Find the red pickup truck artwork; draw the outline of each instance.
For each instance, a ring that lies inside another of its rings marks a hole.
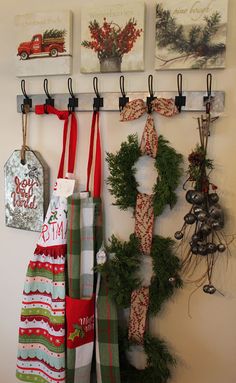
[[[25,42],[21,42],[18,47],[18,51],[17,55],[20,56],[20,60],[27,60],[28,58],[38,56],[38,57],[48,55],[52,57],[57,57],[59,53],[63,53],[66,52],[65,45],[65,41],[64,37],[66,32],[65,30],[60,30],[50,29],[52,30],[47,30],[42,34],[35,34],[30,41]]]

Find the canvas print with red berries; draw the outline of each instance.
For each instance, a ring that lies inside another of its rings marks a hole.
[[[82,8],[81,25],[81,73],[99,73],[131,71],[140,71],[144,70],[144,25],[145,7],[143,2],[138,1],[134,3],[132,2],[126,3],[114,4],[106,6],[100,5],[96,7],[88,6]]]

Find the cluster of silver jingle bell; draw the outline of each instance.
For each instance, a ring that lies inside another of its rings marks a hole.
[[[213,255],[218,252],[223,253],[226,249],[225,244],[221,242],[219,235],[216,232],[220,230],[224,227],[224,215],[222,209],[218,203],[219,197],[217,193],[205,193],[194,190],[188,190],[186,194],[186,200],[192,205],[190,211],[184,217],[185,222],[181,230],[175,233],[175,238],[180,241],[184,236],[184,232],[187,225],[191,225],[195,224],[195,229],[190,241],[190,250],[191,254],[202,256]],[[204,293],[214,294],[216,288],[210,284],[203,286]],[[214,243],[216,238],[218,243]]]

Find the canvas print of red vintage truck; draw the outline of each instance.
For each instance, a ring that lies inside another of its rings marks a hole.
[[[72,15],[71,11],[52,11],[50,12],[41,12],[16,16],[15,20],[16,34],[16,75],[19,77],[44,75],[71,74],[72,48]]]
[[[30,41],[23,42],[19,43],[17,55],[19,56],[21,60],[26,60],[33,57],[42,57],[46,56],[57,57],[62,53],[66,52],[65,45],[65,39],[64,39],[66,32],[65,28],[64,30],[51,29],[46,31],[42,34],[37,34],[33,35]]]

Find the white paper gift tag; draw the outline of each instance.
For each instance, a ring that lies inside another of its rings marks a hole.
[[[73,194],[75,185],[75,180],[73,179],[67,179],[59,178],[57,181],[57,187],[56,185],[55,195],[66,198]]]

